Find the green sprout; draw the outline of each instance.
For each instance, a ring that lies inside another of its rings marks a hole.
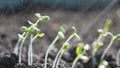
[[[92,62],[93,68],[95,68],[96,58],[95,59],[95,54],[104,44],[103,45],[104,38],[108,35],[113,35],[109,32],[108,32],[111,26],[112,21],[110,20],[111,19],[107,20],[105,24],[103,29],[99,29],[98,31],[99,35],[97,39],[92,43],[93,48],[92,55]]]
[[[44,37],[44,33],[42,33],[40,32],[40,29],[34,30],[33,34],[32,33],[30,39],[29,49],[28,49],[28,65],[31,66],[33,65],[33,50],[32,49],[34,49],[32,48],[33,47],[33,45],[32,46],[33,42],[37,37]],[[35,33],[35,36],[34,36],[34,33]],[[36,33],[35,32],[36,32]],[[33,36],[34,36],[34,37]]]
[[[62,27],[60,27],[60,28],[57,35],[53,41],[48,48],[45,55],[45,68],[47,68],[47,62],[48,54],[54,45],[57,41],[57,40],[62,39],[66,38],[65,37],[64,35],[65,33],[65,29]]]
[[[62,46],[62,47],[57,54],[54,62],[52,68],[59,68],[58,67],[58,65],[61,58],[64,52],[68,50],[69,46],[69,43],[64,43]],[[55,67],[55,66],[56,66],[57,67]]]
[[[49,20],[49,17],[47,16],[43,17],[45,16],[40,17],[42,16],[38,13],[34,14],[38,17],[38,20],[34,23],[33,23],[29,21],[27,22],[31,25],[28,27],[24,26],[22,27],[23,33],[22,34],[18,34],[19,38],[17,42],[14,50],[13,53],[19,56],[19,60],[18,61],[20,65],[21,63],[22,49],[23,45],[25,41],[29,34],[30,36],[31,34],[31,38],[30,44],[29,48],[30,48],[28,52],[29,53],[33,54],[32,53],[32,43],[35,38],[37,38],[37,36],[41,36],[40,37],[44,36],[44,33],[39,33],[40,31],[38,28],[38,23],[41,21],[45,21]],[[29,62],[28,60],[28,64],[30,61],[30,66],[32,64],[31,60],[32,62],[32,58]],[[35,37],[32,36],[33,35],[35,35]],[[32,55],[27,56],[29,57]]]
[[[69,46],[69,42],[72,38],[76,37],[78,41],[80,41],[80,37],[78,36],[77,31],[75,27],[72,27],[73,29],[72,33],[69,37],[63,44],[61,48],[58,52],[55,58],[52,68],[58,68],[58,65],[63,54],[67,49],[68,51]]]
[[[106,32],[106,35],[110,35],[111,37],[111,39],[107,47],[103,53],[100,60],[102,61],[100,62],[104,61],[104,58],[106,54],[116,39],[119,40],[120,40],[120,34],[114,35],[110,32]],[[118,53],[117,57],[118,59],[119,51]],[[119,63],[117,62],[116,60],[117,64]]]
[[[120,34],[114,35],[113,34],[109,32],[109,36],[110,34],[112,38],[111,39],[107,47],[103,53],[101,57],[101,62],[103,60],[107,52],[110,48],[115,40],[115,39],[119,40],[120,36]]]
[[[75,67],[75,65],[80,58],[83,62],[88,62],[89,58],[90,57],[85,56],[86,52],[87,51],[91,48],[90,47],[88,44],[84,45],[85,44],[81,43],[77,45],[79,46],[76,47],[76,55],[77,55],[73,62],[72,67],[73,68]]]

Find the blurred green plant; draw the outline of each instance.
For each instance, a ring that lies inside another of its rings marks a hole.
[[[55,58],[52,68],[58,68],[58,65],[63,54],[66,50],[68,50],[70,44],[69,43],[69,42],[72,38],[76,37],[77,40],[80,41],[80,37],[78,36],[76,28],[74,26],[72,27],[73,29],[72,33],[69,37],[63,44],[61,48],[58,52]]]
[[[75,67],[76,62],[80,59],[84,62],[88,62],[89,61],[89,57],[84,55],[86,54],[86,53],[90,48],[91,47],[87,44],[79,43],[76,48],[76,55],[77,55],[73,62],[72,67],[73,68]]]
[[[29,35],[31,36],[30,41],[28,52],[28,65],[32,65],[33,61],[33,57],[32,48],[32,44],[34,40],[38,37],[43,37],[44,35],[44,33],[40,32],[42,31],[38,28],[38,24],[41,20],[42,21],[44,22],[49,20],[49,17],[47,16],[42,16],[38,13],[34,14],[38,17],[37,21],[34,23],[33,23],[29,21],[27,22],[31,25],[29,27],[23,26],[22,25],[22,29],[23,33],[22,34],[18,34],[19,38],[17,44],[16,45],[13,53],[19,56],[19,61],[18,59],[19,64],[21,64],[21,60],[22,52],[23,45],[26,39]]]
[[[92,67],[95,68],[96,58],[95,57],[95,53],[104,45],[103,41],[104,43],[104,38],[106,37],[109,30],[111,26],[111,22],[113,22],[109,19],[110,20],[107,20],[105,24],[103,29],[98,29],[99,36],[98,37],[94,42],[93,40],[92,46],[93,50],[92,51]]]
[[[56,40],[63,39],[65,38],[64,33],[65,35],[65,29],[62,27],[60,27],[60,28],[57,35],[53,41],[48,48],[45,55],[45,68],[47,68],[47,62],[48,54],[53,47],[56,42],[58,41]]]

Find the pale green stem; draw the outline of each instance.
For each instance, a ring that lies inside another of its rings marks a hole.
[[[33,35],[31,35],[31,36],[30,40],[31,38],[30,43],[28,53],[28,65],[31,66],[32,66],[33,62],[33,49],[32,51],[33,47],[32,49],[33,45],[32,47],[33,41],[39,36],[37,35],[33,37]]]
[[[19,48],[18,50],[19,46],[19,45],[21,41],[22,40],[18,39],[17,44],[15,46],[13,53],[17,55],[18,55],[18,54]]]
[[[59,36],[56,36],[56,37],[53,41],[48,48],[46,53],[45,56],[45,67],[43,68],[47,68],[47,63],[48,53],[49,53],[51,49],[57,41],[59,38]]]
[[[58,56],[58,60],[56,64],[56,68],[58,68],[58,66],[60,62],[60,60],[64,52],[64,50],[63,52],[61,48],[61,52],[59,58]]]
[[[19,45],[22,39],[20,38],[19,38],[15,46],[13,53],[17,55],[18,55],[19,47]],[[24,36],[26,34],[24,33],[21,35]]]
[[[64,42],[69,42],[74,36],[74,34],[73,34]]]
[[[103,53],[101,57],[101,61],[104,59],[105,55],[109,49],[112,45],[114,41],[116,38],[117,37],[112,37],[112,38],[109,44]]]
[[[63,49],[60,49],[55,58],[52,68],[55,68],[56,63],[62,50]]]
[[[32,49],[33,37],[33,35],[31,35],[29,47],[28,52],[28,65],[31,66],[33,62],[33,58]]]
[[[19,59],[18,61],[21,65],[21,60],[22,54],[21,56],[22,51],[22,47],[28,35],[27,33],[21,43],[20,48],[19,55]]]
[[[57,54],[53,64],[52,68],[55,68],[55,64],[56,66],[56,68],[57,68],[59,63],[59,60],[62,58],[59,56],[62,56],[61,52],[62,54],[62,47]],[[64,42],[68,42],[75,36],[73,34]]]
[[[80,58],[78,55],[73,62],[72,67],[73,68],[74,68],[76,63]]]
[[[93,46],[92,55],[92,67],[95,68],[96,59],[95,54],[96,53],[94,49],[96,49],[93,47],[97,45],[95,45]],[[102,39],[103,35],[100,35],[97,40],[97,43]]]
[[[117,54],[116,61],[117,66],[118,65],[120,65],[119,63],[120,59],[119,60],[120,56],[120,48]]]

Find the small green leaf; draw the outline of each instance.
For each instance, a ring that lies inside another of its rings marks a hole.
[[[65,34],[65,29],[61,26],[59,30],[60,31],[64,34]]]
[[[97,44],[95,44],[94,52],[97,52],[103,44],[102,42],[93,42]]]
[[[117,39],[118,40],[120,40],[120,34],[118,34],[115,36]]]
[[[77,33],[77,31],[75,27],[73,25],[72,29],[73,27],[73,33]]]
[[[74,35],[77,39],[79,42],[81,40],[79,34],[78,36],[75,32]]]
[[[49,16],[42,16],[42,21],[45,22],[46,22],[50,19]]]
[[[24,36],[20,34],[18,34],[18,36],[22,41],[24,38]]]
[[[104,31],[107,32],[108,32],[111,27],[111,23],[112,23],[111,19],[108,19],[106,22],[105,26],[104,27]]]
[[[62,51],[66,51],[69,47],[69,43],[64,43],[62,47]]]
[[[59,31],[58,34],[59,38],[64,39],[65,37],[63,33],[64,32]]]
[[[26,26],[22,26],[23,33],[24,32],[26,33],[29,32],[29,30]]]
[[[76,49],[76,52],[77,56],[81,55],[83,52],[83,44],[79,44]]]
[[[44,37],[45,34],[43,33],[37,35],[40,37]]]

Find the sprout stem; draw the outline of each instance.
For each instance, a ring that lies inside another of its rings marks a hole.
[[[58,65],[63,53],[65,52],[61,50],[63,49],[61,48],[57,54],[53,64],[52,68],[56,68],[54,67],[58,68]],[[64,42],[67,43],[74,37],[74,34],[70,35],[70,37]],[[55,67],[55,65],[56,65],[56,66]]]
[[[95,45],[93,45],[92,56],[92,64],[93,66],[91,67],[95,68],[96,59],[95,54],[96,53],[95,48],[94,46],[97,46]],[[101,40],[103,36],[102,33],[98,38],[96,42],[97,42],[97,45],[100,40],[101,41],[103,40]]]
[[[62,50],[63,49],[60,49],[55,58],[52,68],[55,68],[56,63],[60,54]]]
[[[112,38],[109,44],[103,53],[101,57],[101,61],[104,59],[105,55],[109,49],[112,45],[114,41],[116,38],[117,37],[112,37]]]
[[[64,52],[64,50],[63,52],[61,48],[60,52],[61,52],[59,56],[56,64],[56,68],[58,68],[58,65],[62,56]]]
[[[19,46],[19,45],[21,41],[21,39],[18,39],[18,40],[15,46],[13,53],[17,55],[18,55],[18,54],[19,48],[18,50]]]
[[[77,56],[73,62],[72,67],[73,68],[74,68],[77,61],[79,60],[80,56]]]
[[[33,61],[33,57],[32,50],[33,52],[32,47],[33,39],[33,35],[31,35],[29,48],[28,53],[28,65],[32,65]]]
[[[22,47],[28,35],[28,33],[27,33],[22,41],[20,45],[19,57],[18,63],[19,62],[21,65],[21,59],[22,55],[21,57],[22,50]]]
[[[50,45],[47,50],[47,51],[45,55],[45,68],[47,68],[47,62],[48,54],[51,49],[57,41],[59,38],[58,34],[56,37]]]
[[[20,38],[19,38],[15,46],[13,53],[17,55],[18,55],[19,47],[20,43],[22,39]],[[21,35],[24,36],[26,34],[24,33]]]
[[[64,42],[69,42],[74,36],[74,34],[73,34]]]
[[[120,58],[119,60],[120,54],[120,48],[117,54],[116,61],[117,66],[118,65],[120,65],[119,62]]]

